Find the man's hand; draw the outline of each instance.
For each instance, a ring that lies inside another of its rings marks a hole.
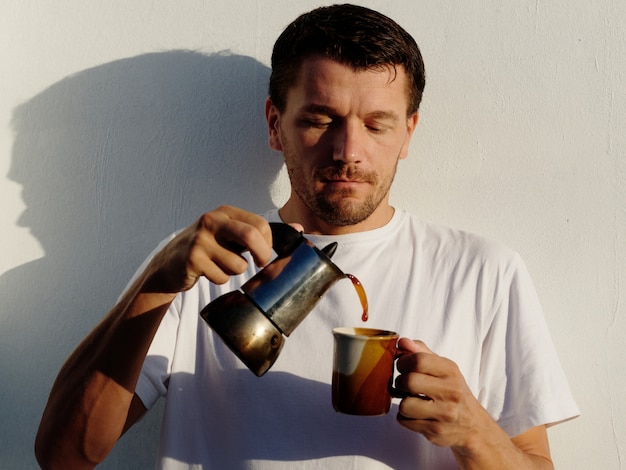
[[[399,348],[410,353],[398,359],[397,365],[400,375],[396,379],[396,387],[412,395],[402,400],[400,404],[398,420],[402,425],[425,436],[429,441],[438,446],[450,447],[459,445],[463,446],[476,432],[480,432],[484,420],[493,421],[473,395],[456,364],[450,360],[436,355],[422,341],[413,341],[403,338],[399,344]],[[423,395],[429,398],[424,400]]]
[[[257,265],[264,266],[270,260],[272,253],[272,238],[269,224],[260,216],[235,207],[223,206],[211,212],[206,213],[195,223],[180,233],[155,256],[145,271],[144,292],[176,293],[190,289],[202,275],[216,284],[223,284],[233,275],[242,274],[247,268],[247,262],[240,254],[245,251],[249,251]]]
[[[397,347],[406,353],[396,361],[399,374],[395,382],[396,388],[410,395],[401,401],[397,418],[401,425],[424,436],[434,445],[451,448],[461,468],[466,469],[514,469],[553,468],[551,461],[545,426],[534,427],[512,440],[496,423],[473,395],[455,362],[433,353],[423,342],[401,338]]]

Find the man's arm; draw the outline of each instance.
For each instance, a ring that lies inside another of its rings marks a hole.
[[[216,283],[225,283],[231,275],[243,273],[248,266],[245,259],[227,247],[234,246],[249,250],[257,264],[265,265],[271,257],[271,231],[265,220],[251,213],[231,207],[223,207],[205,215],[196,223],[182,232],[157,254],[119,302],[104,319],[75,350],[63,366],[52,388],[39,428],[35,444],[35,454],[43,469],[63,468],[82,469],[92,468],[106,457],[119,438],[145,411],[134,390],[148,349],[163,317],[177,293],[191,288],[201,275]]]
[[[528,469],[553,469],[545,425],[535,427],[512,439],[500,427],[474,397],[455,363],[432,352],[421,341],[414,342],[403,337],[398,346],[407,353],[398,360],[398,369],[401,374],[396,380],[396,387],[412,395],[402,400],[399,407],[398,420],[402,425],[425,436],[433,444],[444,447],[450,447],[460,467],[466,470],[479,469],[483,470]]]

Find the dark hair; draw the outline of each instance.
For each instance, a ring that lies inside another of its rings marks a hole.
[[[418,110],[425,84],[425,76],[423,60],[415,39],[394,21],[379,12],[360,6],[346,4],[318,8],[300,16],[289,25],[278,38],[274,46],[271,61],[272,70],[269,85],[270,100],[281,112],[285,110],[287,91],[295,84],[303,60],[312,55],[320,55],[350,66],[356,70],[399,65],[404,67],[408,77],[409,115]]]

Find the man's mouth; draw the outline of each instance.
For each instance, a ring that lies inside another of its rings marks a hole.
[[[325,183],[341,185],[356,185],[364,183],[371,183],[372,179],[367,173],[349,166],[347,167],[333,167],[322,169],[317,171],[319,180]]]
[[[364,183],[365,181],[355,179],[339,178],[332,178],[330,179],[324,179],[321,181],[328,183],[340,183],[338,184],[345,183],[347,184],[352,183]]]

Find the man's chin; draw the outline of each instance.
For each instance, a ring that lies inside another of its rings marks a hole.
[[[355,225],[367,219],[372,214],[374,209],[367,204],[362,202],[350,201],[343,197],[341,200],[336,202],[326,201],[318,206],[318,216],[327,223],[342,227]]]

